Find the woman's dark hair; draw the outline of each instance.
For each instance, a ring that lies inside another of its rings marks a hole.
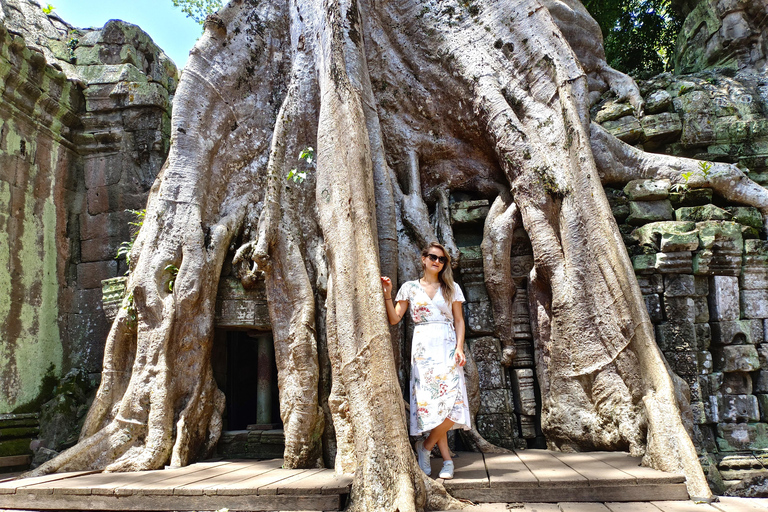
[[[431,242],[427,247],[422,250],[421,254],[423,258],[429,254],[429,250],[436,247],[442,251],[446,259],[447,260],[438,274],[438,279],[441,284],[441,288],[444,299],[450,306],[453,302],[454,290],[454,282],[452,272],[450,255],[443,245],[437,242]]]

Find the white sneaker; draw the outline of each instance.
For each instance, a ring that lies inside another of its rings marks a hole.
[[[418,440],[415,444],[419,466],[426,475],[430,477],[431,471],[430,456],[430,452],[426,450],[423,446],[423,440]]]
[[[450,461],[445,461],[439,474],[439,478],[444,479],[452,479],[454,475],[454,464],[452,460]]]

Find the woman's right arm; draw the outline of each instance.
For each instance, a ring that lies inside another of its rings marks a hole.
[[[396,325],[401,319],[408,307],[408,301],[399,301],[394,305],[394,300],[391,296],[393,286],[390,277],[382,276],[381,278],[388,320],[391,325]]]

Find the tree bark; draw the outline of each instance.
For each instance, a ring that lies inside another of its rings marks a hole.
[[[488,287],[507,360],[513,358],[510,311],[514,290],[507,266],[517,211],[533,245],[535,267],[528,284],[543,402],[542,427],[551,448],[564,450],[629,449],[658,469],[684,471],[691,496],[710,496],[693,446],[680,418],[679,398],[659,349],[628,257],[600,183],[641,177],[673,177],[696,162],[646,154],[625,146],[589,122],[589,107],[595,96],[610,87],[643,108],[635,82],[607,66],[592,20],[578,1],[443,0],[438,2],[358,0],[233,0],[209,20],[184,72],[174,104],[171,154],[150,196],[147,217],[135,247],[127,298],[109,334],[101,386],[78,445],[38,469],[35,474],[72,469],[136,470],[186,464],[211,451],[220,435],[223,396],[214,383],[210,364],[214,307],[219,277],[230,248],[239,247],[234,259],[245,287],[266,278],[275,343],[288,467],[311,467],[321,464],[324,416],[320,402],[318,346],[327,347],[333,382],[326,404],[336,436],[336,470],[355,474],[350,510],[437,510],[460,506],[419,470],[410,447],[403,404],[402,330],[387,327],[379,277],[383,273],[409,280],[419,275],[418,247],[436,238],[453,243],[448,210],[449,192],[458,191],[495,200],[483,243]],[[718,167],[710,185],[723,194],[768,209],[765,191],[730,167]],[[302,148],[316,147],[317,164],[302,184],[284,181]]]

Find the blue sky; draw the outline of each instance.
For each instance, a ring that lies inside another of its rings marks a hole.
[[[171,58],[179,68],[183,67],[191,48],[202,33],[202,27],[182,13],[179,8],[174,7],[171,0],[38,0],[44,6],[49,3],[55,7],[55,13],[72,25],[83,28],[92,27],[102,27],[109,19],[120,19],[140,26]]]

